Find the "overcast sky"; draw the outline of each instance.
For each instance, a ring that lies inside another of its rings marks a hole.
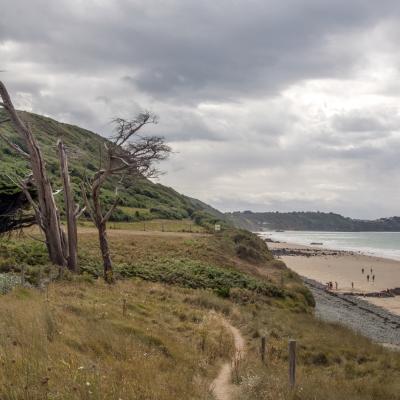
[[[110,120],[117,116],[129,118],[141,109],[150,109],[159,115],[160,123],[147,133],[164,135],[175,151],[163,168],[167,173],[160,181],[225,211],[250,209],[257,211],[317,210],[338,212],[352,217],[371,218],[382,216],[400,215],[400,2],[396,0],[367,1],[363,0],[118,0],[0,0],[0,71],[0,77],[8,86],[18,107],[81,126],[105,135],[111,134]]]

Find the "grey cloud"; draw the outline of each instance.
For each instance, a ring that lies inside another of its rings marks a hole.
[[[142,108],[150,109],[160,116],[160,124],[149,128],[149,133],[164,134],[176,152],[165,168],[171,172],[163,181],[186,193],[211,202],[222,209],[316,209],[372,216],[395,214],[400,191],[389,196],[386,187],[400,187],[398,179],[400,142],[397,138],[400,119],[393,97],[398,95],[392,83],[369,77],[360,72],[378,58],[374,52],[389,54],[388,67],[398,71],[398,40],[392,25],[398,25],[400,6],[398,1],[339,0],[328,2],[317,0],[262,1],[126,0],[83,1],[15,0],[11,6],[4,0],[0,0],[0,69],[7,69],[1,76],[24,108],[27,97],[33,111],[82,126],[108,135],[111,129],[110,120],[117,116],[130,117]],[[308,98],[289,98],[287,91],[308,81],[336,81],[349,86],[343,96],[352,95],[351,78],[355,81],[375,81],[374,93],[391,101],[391,106],[332,106],[336,113],[325,113],[322,105],[315,102],[313,89],[306,88]],[[374,195],[371,188],[380,193]]]
[[[253,97],[275,92],[291,82],[309,77],[346,76],[363,56],[359,48],[348,49],[345,43],[330,49],[330,43],[353,30],[366,28],[399,9],[398,2],[387,0],[373,6],[361,0],[349,2],[342,0],[326,4],[314,0],[302,1],[290,0],[283,5],[276,1],[255,1],[234,3],[224,0],[217,3],[208,1],[150,1],[146,2],[122,1],[98,3],[89,1],[78,5],[64,1],[53,2],[41,0],[37,2],[17,0],[14,7],[3,7],[0,19],[0,36],[2,41],[15,40],[23,46],[25,57],[49,68],[91,73],[121,66],[133,72],[131,79],[138,89],[152,95],[170,98],[185,98],[187,102],[205,99],[217,99],[234,100],[238,97]]]
[[[365,109],[363,110],[357,110],[334,117],[332,122],[333,128],[339,131],[351,133],[352,132],[372,132],[373,134],[377,134],[394,130],[400,130],[400,116],[395,114],[397,110],[389,109],[391,110],[369,110]]]

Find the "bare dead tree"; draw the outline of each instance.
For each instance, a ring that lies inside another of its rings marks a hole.
[[[120,118],[114,120],[115,128],[115,134],[109,141],[104,144],[104,150],[100,156],[100,167],[96,173],[82,185],[82,192],[86,207],[98,231],[100,247],[103,259],[104,279],[109,283],[114,282],[112,263],[107,235],[107,222],[118,205],[119,201],[118,192],[118,183],[115,187],[115,198],[113,203],[107,211],[103,211],[103,206],[101,198],[101,191],[105,183],[113,177],[117,178],[120,184],[126,178],[151,178],[160,174],[156,167],[157,162],[166,159],[170,152],[170,147],[166,145],[162,137],[154,136],[141,136],[139,132],[145,125],[157,123],[156,117],[147,111],[139,114],[134,120],[130,121]]]
[[[50,259],[54,264],[63,267],[67,265],[67,256],[68,252],[65,234],[61,227],[60,218],[54,197],[52,186],[47,173],[45,163],[39,146],[29,126],[22,121],[14,107],[8,92],[4,84],[0,80],[0,96],[2,100],[0,106],[4,108],[8,114],[8,118],[0,122],[11,121],[16,130],[25,143],[27,149],[27,153],[17,145],[9,140],[4,136],[0,135],[8,144],[11,148],[28,161],[31,167],[32,175],[25,179],[17,178],[16,182],[25,195],[34,210],[38,224],[43,231],[46,239],[46,243]],[[33,200],[28,189],[28,183],[33,183],[37,191],[37,201]]]
[[[58,148],[60,163],[61,180],[63,185],[64,201],[67,224],[68,246],[68,252],[67,263],[69,269],[75,272],[79,272],[78,259],[78,251],[77,253],[78,245],[77,220],[84,211],[86,208],[80,209],[79,204],[75,204],[71,187],[70,176],[68,168],[68,159],[65,147],[61,139],[57,143]]]

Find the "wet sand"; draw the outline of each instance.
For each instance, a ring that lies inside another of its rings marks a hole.
[[[324,284],[330,281],[334,283],[338,282],[338,292],[371,293],[384,291],[388,289],[400,288],[400,261],[364,255],[358,253],[341,251],[328,250],[321,247],[305,246],[286,243],[268,243],[268,247],[280,258],[285,262],[288,267],[296,272],[300,275]],[[395,314],[400,315],[400,296],[386,298],[366,297],[364,298],[371,303],[384,308]],[[375,282],[372,281],[372,275],[375,275]],[[351,282],[354,282],[354,289],[352,289]],[[364,268],[364,274],[362,274],[362,268]],[[367,281],[367,275],[371,277]]]

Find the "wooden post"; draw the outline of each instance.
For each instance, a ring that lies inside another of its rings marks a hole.
[[[261,344],[260,349],[261,359],[262,363],[265,363],[266,347],[266,338],[267,337],[263,336],[261,338]]]
[[[41,291],[42,289],[42,278],[43,280],[42,271],[42,267],[39,267],[38,280],[38,286]]]
[[[162,232],[166,231],[164,229],[164,224],[162,224]]]
[[[146,231],[146,225],[147,224],[143,223],[143,230]]]
[[[24,286],[25,284],[25,267],[23,263],[21,266],[21,285]]]
[[[289,381],[291,389],[295,388],[296,374],[296,341],[294,340],[289,340]]]
[[[123,300],[122,308],[122,312],[123,316],[126,316],[127,302],[125,298]]]

